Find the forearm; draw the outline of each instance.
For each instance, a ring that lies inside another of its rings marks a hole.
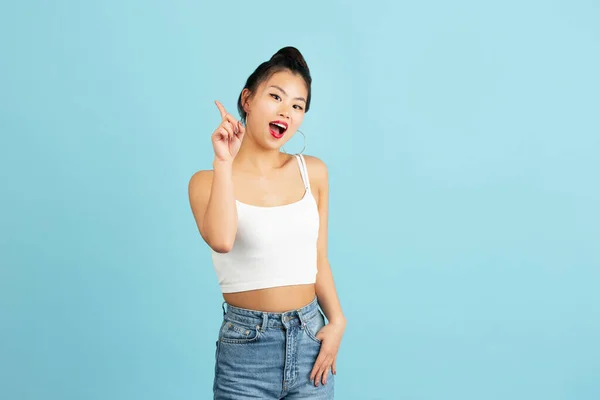
[[[328,260],[323,260],[319,262],[316,283],[315,285],[318,302],[329,322],[339,324],[345,326],[346,322],[336,290],[332,272]]]
[[[207,206],[203,221],[203,229],[206,236],[207,240],[211,246],[225,252],[230,250],[233,244],[237,230],[237,212],[233,187],[232,176],[232,168],[231,163],[227,163],[215,161],[213,164],[214,170],[213,178],[210,197]]]

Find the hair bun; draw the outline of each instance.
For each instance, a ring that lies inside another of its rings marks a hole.
[[[282,48],[278,51],[272,56],[270,61],[274,61],[275,62],[279,60],[284,59],[292,61],[296,63],[304,68],[308,69],[307,64],[303,56],[300,51],[296,48],[292,46],[288,46]]]

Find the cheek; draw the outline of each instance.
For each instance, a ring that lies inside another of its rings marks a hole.
[[[304,113],[299,113],[293,117],[293,123],[296,128],[299,128],[302,123],[304,119]]]
[[[257,109],[264,113],[273,112],[277,107],[277,103],[271,99],[265,98],[257,104]]]
[[[273,114],[273,110],[269,109],[271,108],[268,102],[256,102],[253,106],[251,110],[250,117],[251,123],[254,125],[264,125],[267,119],[267,115]]]

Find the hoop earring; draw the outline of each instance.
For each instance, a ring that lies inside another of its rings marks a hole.
[[[300,132],[303,136],[304,142],[304,146],[301,152],[296,154],[302,154],[306,148],[307,146],[306,140],[306,136],[302,131],[298,129],[297,132]],[[285,154],[290,154],[285,151],[285,150],[283,145],[282,148],[282,149]]]

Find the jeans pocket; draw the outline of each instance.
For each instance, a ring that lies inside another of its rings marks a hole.
[[[317,333],[325,326],[325,322],[323,314],[319,311],[316,315],[311,318],[310,320],[306,321],[305,328],[305,333],[310,339],[320,345],[322,341],[316,337]]]
[[[219,334],[219,340],[221,343],[242,344],[253,342],[257,340],[260,336],[260,332],[259,327],[252,327],[246,326],[238,322],[224,319]]]

